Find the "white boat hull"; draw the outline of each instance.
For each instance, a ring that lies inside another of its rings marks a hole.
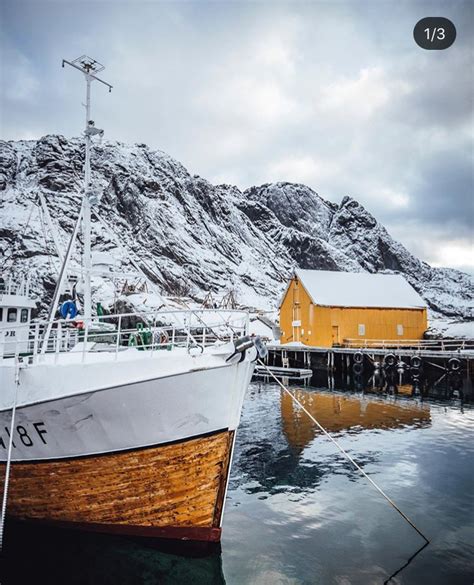
[[[53,368],[41,364],[19,371],[18,404],[13,432],[12,461],[28,461],[74,457],[112,452],[168,443],[225,429],[233,431],[237,428],[244,395],[252,374],[254,365],[248,357],[240,363],[226,363],[222,356],[198,356],[192,359],[183,354],[178,361],[182,371],[178,375],[170,364],[172,352],[162,352],[154,358],[134,352],[134,360],[123,359],[112,364],[106,359],[95,363],[66,362]],[[5,460],[11,424],[11,409],[0,411],[0,460]],[[9,368],[11,395],[14,387],[14,368]],[[90,389],[89,379],[103,386]],[[186,369],[186,358],[195,369]],[[36,396],[41,396],[43,400],[37,401]],[[166,359],[167,371],[163,366]]]
[[[190,356],[187,350],[147,352],[128,350],[118,353],[81,354],[47,355],[41,360],[22,368],[13,360],[4,360],[0,370],[4,387],[3,408],[0,412],[0,448],[4,469],[10,434],[13,442],[7,515],[14,520],[45,523],[71,528],[158,538],[213,541],[220,540],[222,518],[235,437],[245,392],[253,372],[256,350],[253,346],[244,353],[234,353],[234,344],[208,348],[200,355]],[[11,407],[15,400],[17,404],[14,425]]]

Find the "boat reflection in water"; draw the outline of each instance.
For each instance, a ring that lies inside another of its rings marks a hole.
[[[196,543],[184,552],[182,543],[174,550],[171,544],[163,542],[160,546],[170,548],[157,550],[149,539],[147,546],[143,540],[134,540],[123,537],[37,526],[32,524],[7,523],[8,537],[4,551],[1,580],[2,585],[44,584],[51,585],[157,585],[225,585],[222,567],[220,545],[199,549]]]

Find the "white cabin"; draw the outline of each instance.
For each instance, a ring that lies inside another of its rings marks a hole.
[[[31,311],[36,306],[34,301],[29,296],[29,282],[25,280],[17,282],[10,278],[6,279],[0,276],[0,342],[3,346],[3,355],[7,355],[13,352],[23,353],[28,351],[29,326],[31,319]]]

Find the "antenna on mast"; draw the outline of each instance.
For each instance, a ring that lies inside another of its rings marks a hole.
[[[91,206],[98,202],[98,198],[91,188],[90,158],[91,142],[92,136],[99,135],[100,139],[103,135],[104,131],[95,127],[95,122],[91,119],[90,112],[90,88],[92,81],[97,81],[108,87],[110,93],[113,86],[103,80],[96,75],[106,69],[102,64],[86,55],[82,56],[72,61],[62,59],[62,68],[66,64],[82,72],[86,81],[86,122],[84,134],[86,147],[84,173],[83,223],[84,252],[83,256],[84,278],[84,319],[90,319],[92,315],[91,284],[91,270],[92,266],[91,257]]]
[[[71,62],[65,59],[62,60],[62,67],[67,64],[79,70],[88,75],[92,78],[107,86],[109,89],[109,94],[114,87],[103,80],[97,77],[96,74],[104,70],[105,66],[90,57],[83,55],[76,59]]]

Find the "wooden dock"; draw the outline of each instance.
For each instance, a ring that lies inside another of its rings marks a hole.
[[[263,367],[257,365],[255,368],[254,376],[259,377],[268,377],[269,375],[268,370],[275,376],[279,378],[287,377],[289,378],[300,379],[310,377],[312,376],[313,372],[311,369],[305,368],[299,368],[281,367],[271,366]]]
[[[281,344],[267,344],[269,352],[266,361],[267,365],[276,368],[307,368],[313,371],[326,369],[331,370],[339,369],[359,373],[363,370],[372,369],[392,369],[418,371],[431,368],[451,372],[466,372],[468,376],[473,376],[474,340],[425,340],[409,342],[403,344],[380,340],[365,341],[353,340],[348,340],[347,344],[341,346],[327,347],[307,346],[300,343]]]
[[[398,356],[409,356],[416,355],[427,358],[448,358],[474,359],[474,341],[473,343],[473,349],[434,349],[414,347],[395,347],[391,348],[373,347],[344,347],[346,346],[327,348],[294,344],[280,345],[267,344],[268,351],[287,352],[328,354],[336,354],[353,355],[357,353],[361,353],[370,355],[383,356],[390,354],[394,354]]]

